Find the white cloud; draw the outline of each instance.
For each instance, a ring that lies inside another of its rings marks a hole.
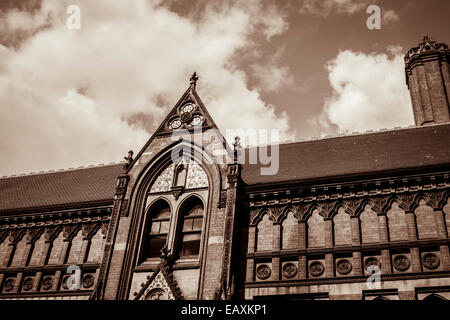
[[[293,76],[290,70],[287,66],[280,66],[280,60],[284,53],[285,49],[284,47],[280,47],[264,64],[260,63],[255,64],[251,65],[253,75],[258,81],[261,88],[266,91],[276,91],[284,86],[289,86],[293,84],[294,80]]]
[[[326,17],[332,13],[340,13],[353,14],[359,11],[366,10],[367,6],[371,4],[371,0],[303,0],[300,12],[305,13],[312,14],[324,17]]]
[[[326,100],[322,114],[317,117],[310,119],[310,123],[314,123],[321,127],[323,135],[333,130],[332,125],[337,126],[339,131],[344,132],[361,131],[402,126],[413,124],[413,114],[409,94],[404,79],[404,72],[403,49],[398,47],[388,47],[388,53],[374,53],[368,54],[346,50],[341,52],[332,60],[327,63],[328,77],[333,90],[333,95]]]
[[[398,14],[393,10],[390,9],[388,10],[383,11],[383,22],[386,23],[394,22],[399,20],[400,18]]]
[[[82,25],[81,30],[69,30],[65,27],[66,9],[59,0],[43,1],[43,11],[36,13],[39,17],[6,18],[10,26],[38,31],[17,48],[0,50],[0,150],[1,174],[6,174],[121,160],[128,149],[139,150],[151,135],[141,127],[126,121],[142,113],[153,119],[153,125],[159,122],[178,99],[188,85],[188,78],[195,69],[199,74],[198,91],[220,129],[233,128],[281,128],[281,138],[290,136],[286,113],[276,114],[274,108],[261,100],[258,89],[248,89],[246,74],[237,68],[234,61],[239,51],[253,49],[252,36],[258,32],[268,40],[287,29],[283,16],[272,7],[265,7],[258,1],[237,1],[221,6],[209,4],[198,20],[182,17],[156,2],[152,4],[145,0],[127,1],[115,0],[80,1]],[[49,28],[41,29],[41,21],[50,22]],[[20,19],[28,19],[35,23],[25,24]],[[40,16],[51,17],[45,21]]]

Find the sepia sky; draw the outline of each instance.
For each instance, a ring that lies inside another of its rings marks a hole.
[[[403,56],[408,49],[415,46],[425,34],[440,42],[450,43],[449,1],[433,0],[307,0],[265,1],[261,0],[223,1],[176,0],[160,1],[138,0],[45,0],[39,1],[1,0],[0,8],[0,176],[121,161],[129,149],[138,152],[187,87],[193,70],[200,74],[197,91],[221,130],[229,128],[279,129],[282,140],[307,139],[313,137],[412,125],[413,121],[409,95],[405,82]],[[377,3],[382,9],[381,30],[370,30],[366,27],[367,7]],[[68,5],[78,5],[81,10],[81,29],[69,30],[66,25]]]

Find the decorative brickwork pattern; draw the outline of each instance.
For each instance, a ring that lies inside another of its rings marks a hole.
[[[169,191],[171,187],[173,179],[174,171],[174,164],[172,163],[159,175],[153,184],[150,189],[150,192],[153,193]]]
[[[186,189],[200,188],[204,187],[208,187],[208,180],[206,174],[203,170],[200,165],[193,161],[191,161],[188,165],[188,170],[186,184]]]

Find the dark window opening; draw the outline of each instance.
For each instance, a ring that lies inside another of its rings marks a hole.
[[[200,248],[201,235],[203,220],[203,213],[204,209],[203,204],[198,198],[194,197],[184,205],[180,212],[180,230],[178,248],[178,256],[181,258],[197,258],[199,254]]]
[[[166,243],[169,229],[170,221],[170,208],[167,202],[160,200],[151,207],[148,213],[148,222],[144,242],[143,256],[143,260],[160,257],[160,252]]]

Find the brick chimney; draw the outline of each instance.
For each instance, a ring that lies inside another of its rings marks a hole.
[[[405,64],[406,82],[411,96],[415,121],[416,125],[419,126],[430,124],[450,122],[450,107],[449,103],[450,81],[450,52],[447,45],[443,43],[438,43],[425,36],[418,46],[409,50],[405,56]]]

